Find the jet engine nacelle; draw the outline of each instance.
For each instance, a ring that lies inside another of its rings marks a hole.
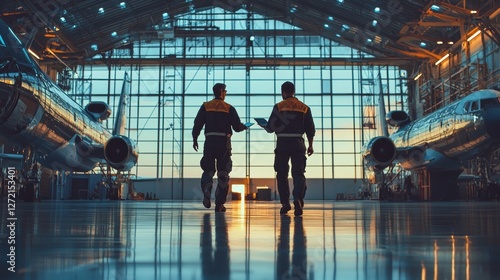
[[[117,135],[110,138],[106,143],[104,149],[104,156],[109,165],[114,168],[118,170],[123,170],[127,171],[131,169],[137,163],[138,157],[138,151],[134,141],[126,136]]]
[[[386,116],[386,120],[389,125],[393,127],[402,127],[410,123],[411,121],[410,117],[409,116],[405,111],[397,110],[396,111],[392,111],[387,114]]]
[[[392,164],[395,158],[396,154],[396,148],[393,141],[388,137],[383,136],[379,136],[371,139],[366,146],[363,156],[365,162],[365,166],[373,170],[379,170],[383,169]]]
[[[399,163],[399,164],[402,168],[407,170],[416,168],[420,166],[424,163],[424,152],[422,149],[418,148],[412,148],[412,149],[399,153],[395,161]]]
[[[111,114],[111,110],[108,104],[104,102],[100,101],[93,101],[86,105],[85,109],[88,113],[94,117],[94,119],[100,122],[104,121],[104,120],[108,119]]]

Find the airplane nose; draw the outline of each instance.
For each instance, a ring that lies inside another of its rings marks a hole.
[[[484,110],[484,119],[485,127],[487,132],[492,138],[500,140],[500,107],[489,107]]]

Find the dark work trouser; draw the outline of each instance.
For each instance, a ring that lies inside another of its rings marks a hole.
[[[289,164],[288,164],[290,160],[292,167],[291,171],[294,185],[293,192],[293,196],[294,200],[301,200],[304,198],[306,190],[305,171],[306,163],[305,148],[303,138],[289,139],[283,139],[278,138],[277,148],[275,150],[275,155],[274,168],[277,174],[276,175],[281,205],[289,204],[290,191],[288,182]]]
[[[217,170],[218,182],[215,194],[215,205],[225,204],[229,188],[229,174],[232,170],[231,149],[230,137],[220,136],[207,136],[204,146],[203,156],[200,162],[200,165],[203,171],[201,179],[201,187],[202,191],[205,189],[212,190],[213,177]]]

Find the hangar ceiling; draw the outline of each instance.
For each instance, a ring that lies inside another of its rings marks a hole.
[[[219,29],[209,21],[206,27],[194,30],[178,19],[187,14],[218,7],[228,12],[241,11],[248,11],[250,19],[252,13],[259,14],[267,18],[286,22],[311,35],[317,35],[381,58],[439,59],[441,53],[451,45],[461,40],[477,28],[484,30],[486,35],[500,43],[498,23],[492,23],[489,19],[493,13],[497,13],[500,6],[500,0],[450,0],[444,1],[428,0],[252,0],[109,0],[13,0],[0,2],[1,18],[6,21],[25,43],[45,60],[59,58],[81,61],[89,59],[98,53],[106,52],[122,45],[129,40],[133,41],[136,34],[159,31],[157,27],[167,23],[176,36],[207,36],[206,30],[211,29],[213,35]]]

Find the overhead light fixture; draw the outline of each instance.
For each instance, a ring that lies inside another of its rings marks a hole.
[[[30,49],[28,49],[28,52],[34,57],[38,60],[40,60],[40,57],[34,52]]]
[[[379,13],[381,9],[378,7],[377,6],[374,10],[375,13]]]
[[[470,13],[473,14],[477,14],[477,10],[471,10]]]
[[[426,47],[427,45],[425,42],[421,42],[420,45],[422,47]]]
[[[441,8],[437,5],[432,5],[431,8],[431,10],[435,11],[439,11],[440,9]]]
[[[104,12],[104,8],[100,7],[98,10],[99,15],[100,14],[103,14]]]
[[[112,37],[116,37],[118,35],[116,31],[113,31],[111,34]]]
[[[448,43],[449,45],[453,45],[455,43],[453,41],[449,41]]]
[[[441,45],[445,42],[442,41],[437,41],[436,44]]]
[[[119,6],[121,7],[119,8],[125,9],[127,7],[125,2],[120,2]]]
[[[253,41],[254,43],[255,37],[252,35],[248,36],[247,39],[246,46],[248,47],[252,47],[253,45]]]
[[[467,41],[470,41],[476,37],[481,33],[481,30],[477,30],[476,32],[467,39]]]
[[[435,63],[436,67],[438,65],[443,61],[448,58],[450,54],[449,53],[445,55]]]
[[[419,73],[414,79],[415,81],[419,79],[422,75],[422,73]]]

